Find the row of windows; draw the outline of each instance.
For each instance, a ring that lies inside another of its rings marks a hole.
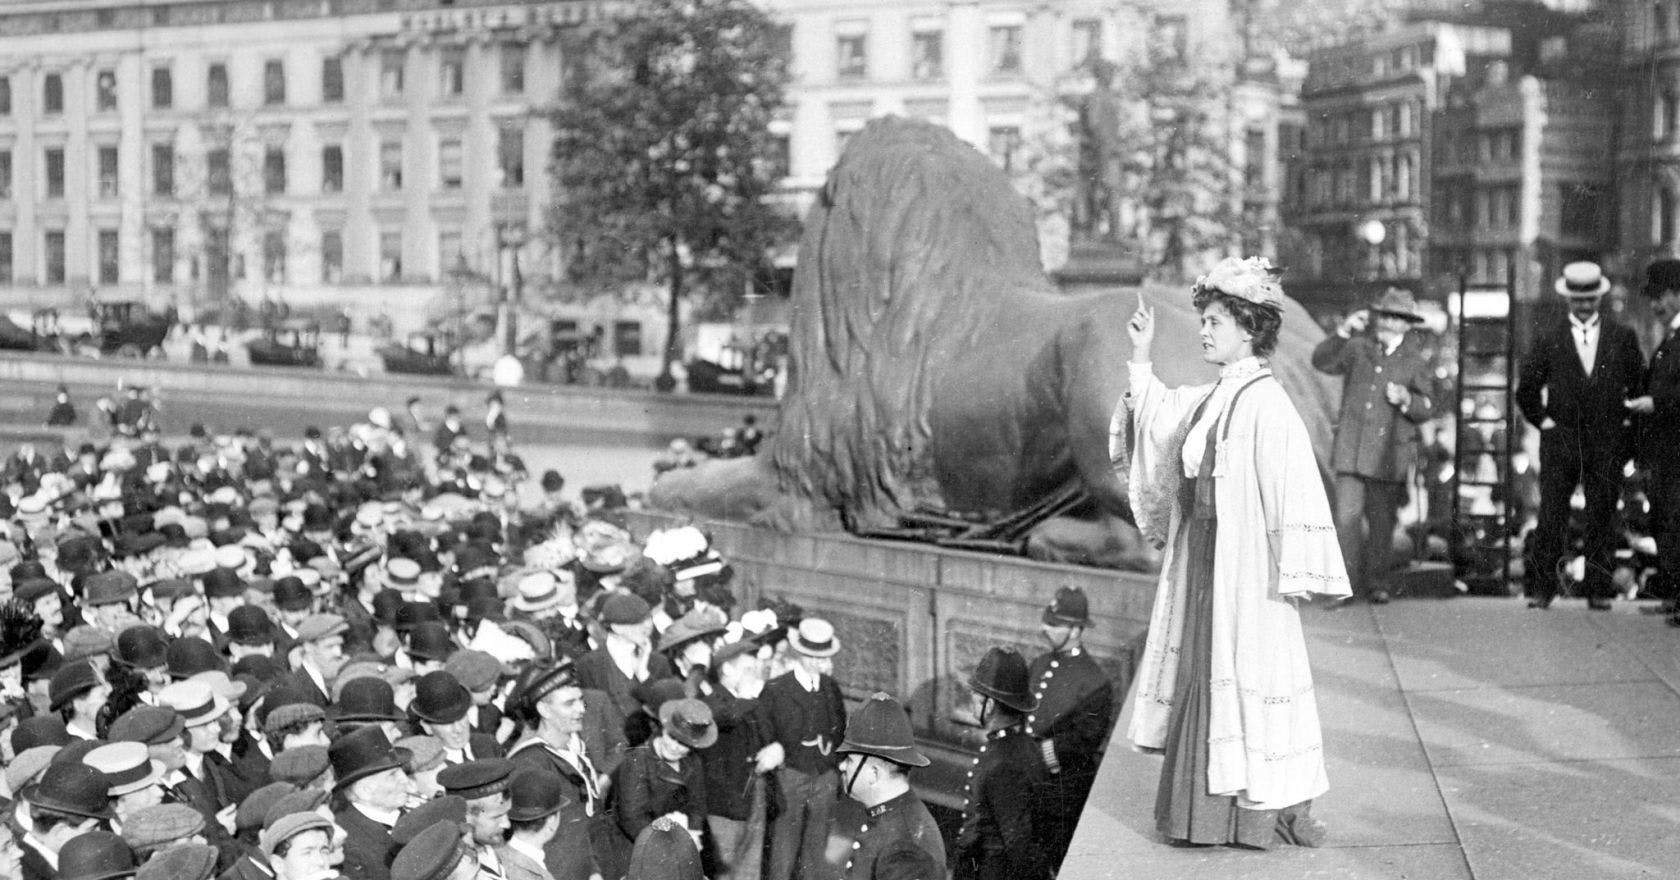
[[[498,128],[497,167],[500,186],[511,188],[524,186],[524,131],[519,127]],[[151,196],[177,197],[177,167],[181,160],[171,144],[153,144],[150,151]],[[460,190],[464,179],[464,150],[461,138],[441,138],[437,145],[438,189]],[[204,153],[205,185],[210,195],[230,195],[235,190],[235,175],[229,149],[213,148]],[[377,185],[381,191],[394,192],[404,189],[403,142],[390,141],[379,144]],[[277,146],[264,149],[258,176],[262,193],[279,195],[288,192],[286,152]],[[96,147],[96,197],[106,199],[120,196],[120,172],[117,146]],[[44,198],[64,198],[66,186],[65,149],[51,146],[42,151],[42,176]],[[321,147],[322,193],[342,193],[345,185],[344,146],[332,144]],[[10,150],[0,150],[0,198],[13,198],[13,156]],[[254,184],[240,187],[242,191],[255,191],[258,187]]]
[[[868,21],[848,20],[837,23],[835,40],[836,76],[843,80],[859,80],[870,77],[870,38]],[[944,30],[938,25],[912,23],[910,77],[923,81],[939,80],[946,75]],[[1023,71],[1024,29],[1020,24],[995,24],[988,27],[986,50],[987,71],[994,76],[1016,76]],[[1077,65],[1103,56],[1104,22],[1099,19],[1079,19],[1071,22],[1071,56]],[[1157,47],[1172,57],[1181,58],[1187,54],[1187,19],[1183,16],[1158,16],[1155,25]],[[784,30],[780,39],[791,47],[791,31]]]
[[[1416,198],[1419,191],[1417,163],[1411,154],[1402,153],[1391,157],[1371,157],[1364,165],[1364,195],[1360,195],[1355,163],[1345,160],[1329,168],[1321,167],[1310,169],[1307,185],[1312,206],[1346,206],[1362,203],[1407,202]]]
[[[154,228],[150,230],[150,276],[155,283],[174,284],[178,250],[174,228]],[[261,278],[273,284],[290,282],[288,266],[289,249],[285,230],[271,229],[263,233],[261,252]],[[376,281],[390,283],[406,280],[403,262],[404,233],[400,228],[379,231]],[[67,280],[66,232],[60,228],[42,232],[42,282],[49,285],[62,284]],[[341,230],[322,231],[317,244],[320,268],[319,282],[331,284],[344,282],[344,236]],[[119,232],[114,229],[100,229],[95,232],[96,283],[110,285],[119,283]],[[226,229],[209,229],[204,255],[214,271],[222,268],[233,277],[243,278],[249,275],[240,256],[230,258]],[[443,230],[438,233],[439,266],[454,266],[464,254],[460,230]],[[0,230],[0,284],[15,284],[12,230]]]
[[[1423,113],[1423,106],[1420,100],[1403,99],[1368,108],[1349,110],[1334,114],[1325,112],[1310,120],[1307,131],[1302,135],[1301,146],[1304,150],[1308,143],[1338,146],[1359,142],[1357,132],[1368,131],[1370,141],[1384,141],[1389,139],[1415,137],[1419,132],[1419,121]]]
[[[1518,161],[1521,155],[1522,141],[1521,128],[1509,127],[1471,132],[1443,132],[1438,144],[1438,154],[1446,160],[1465,165],[1481,163],[1509,163]]]
[[[497,85],[502,95],[524,94],[526,47],[504,43],[500,48]],[[468,73],[463,49],[446,49],[440,54],[437,93],[445,97],[459,97],[465,93]],[[405,91],[406,56],[403,50],[386,50],[379,59],[379,93],[382,98],[400,97]],[[264,61],[262,102],[266,106],[282,106],[288,103],[287,82],[284,60],[276,58]],[[342,59],[335,56],[321,59],[321,104],[342,103],[345,98],[345,83]],[[230,105],[229,67],[223,62],[213,62],[206,67],[205,95],[207,107],[224,108]],[[150,68],[150,106],[155,109],[169,109],[175,106],[174,74],[171,66],[161,65]],[[41,109],[45,115],[64,114],[66,105],[63,74],[48,71],[41,76]],[[109,68],[95,73],[94,111],[115,112],[118,104],[117,73]],[[9,77],[0,76],[0,115],[11,114],[11,86]]]

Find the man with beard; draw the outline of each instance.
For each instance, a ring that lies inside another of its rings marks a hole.
[[[317,614],[307,618],[300,624],[297,640],[289,655],[294,670],[293,676],[308,695],[310,701],[324,708],[330,704],[331,685],[344,661],[343,651],[344,635],[348,628],[345,619],[335,614]]]
[[[1079,588],[1061,587],[1043,613],[1041,632],[1050,649],[1033,660],[1029,671],[1038,708],[1026,715],[1027,733],[1033,737],[1048,780],[1035,799],[1033,823],[1050,864],[1057,867],[1065,856],[1093,781],[1114,719],[1113,682],[1082,646],[1083,633],[1090,624],[1087,596]]]

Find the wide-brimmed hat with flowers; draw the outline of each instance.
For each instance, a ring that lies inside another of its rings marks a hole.
[[[1281,310],[1284,304],[1284,295],[1279,279],[1281,272],[1265,257],[1236,258],[1227,257],[1214,266],[1210,271],[1197,279],[1191,293],[1217,292],[1240,298],[1259,305]]]

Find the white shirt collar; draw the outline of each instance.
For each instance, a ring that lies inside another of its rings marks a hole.
[[[605,641],[605,646],[610,657],[621,672],[633,680],[637,678],[640,669],[635,644],[626,640],[609,636]]]
[[[1396,336],[1390,342],[1384,343],[1384,348],[1385,356],[1392,356],[1395,352],[1404,342],[1404,333]]]
[[[392,810],[383,810],[364,804],[357,803],[351,805],[357,810],[372,820],[381,824],[388,828],[394,826],[400,815],[400,811]]]
[[[58,853],[48,847],[31,831],[24,834],[23,841],[33,847],[54,872],[58,872]]]
[[[792,670],[798,683],[808,691],[815,692],[819,689],[820,681],[820,676],[811,673],[802,666],[794,666]]]
[[[540,865],[545,863],[545,855],[542,849],[534,846],[516,836],[509,839],[507,844],[509,848],[525,856]]]
[[[1590,320],[1583,322],[1570,313],[1569,317],[1572,327],[1579,329],[1596,330],[1600,323],[1600,314],[1595,312]]]
[[[1680,312],[1677,312],[1675,316],[1671,320],[1669,327],[1671,330],[1680,331]]]
[[[184,756],[185,763],[182,769],[194,779],[203,780],[203,774],[202,770],[204,758],[203,754],[191,751],[185,751]]]
[[[1235,378],[1244,378],[1257,373],[1266,366],[1258,356],[1248,356],[1221,367],[1220,374],[1220,379]]]

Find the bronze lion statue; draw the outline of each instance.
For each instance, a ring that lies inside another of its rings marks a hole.
[[[852,138],[807,216],[794,280],[790,378],[776,431],[758,457],[711,462],[662,476],[651,489],[652,506],[702,517],[743,520],[783,530],[892,527],[908,512],[932,507],[982,518],[1021,510],[1074,486],[1085,490],[1080,508],[1038,527],[1026,546],[1037,557],[1109,566],[1147,567],[1153,558],[1131,528],[1124,471],[1113,468],[1108,453],[1108,422],[1126,386],[1130,344],[1123,326],[1139,300],[1137,290],[1072,296],[1059,291],[1041,267],[1033,209],[992,161],[941,126],[891,117],[874,121]],[[1273,364],[1312,429],[1321,462],[1328,447],[1335,389],[1311,369],[1307,355],[1322,334],[1300,306],[1291,302]],[[1155,370],[1170,384],[1215,378],[1192,343],[1198,319],[1186,288],[1150,291],[1164,343]]]

